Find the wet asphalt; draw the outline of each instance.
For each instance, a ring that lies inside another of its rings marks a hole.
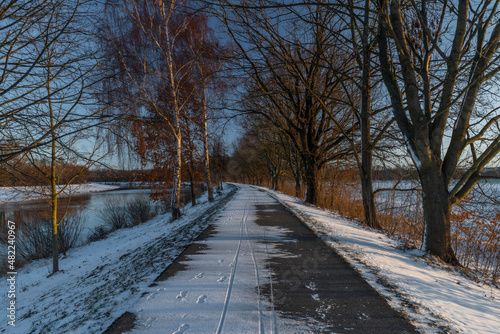
[[[385,299],[374,290],[345,260],[326,244],[299,219],[278,202],[276,204],[257,206],[257,224],[263,226],[286,227],[286,237],[284,241],[261,241],[265,242],[274,242],[274,248],[285,254],[293,254],[293,256],[275,256],[267,260],[273,276],[272,293],[269,284],[264,286],[263,290],[269,300],[274,300],[275,310],[282,315],[306,323],[313,333],[354,333],[358,334],[418,333],[412,325],[388,305]]]
[[[260,297],[266,299],[280,318],[289,318],[302,325],[295,331],[287,329],[286,333],[340,333],[359,334],[418,333],[410,323],[388,305],[387,301],[380,295],[339,255],[279,202],[273,200],[253,203],[253,211],[256,218],[255,222],[260,228],[272,231],[279,229],[282,237],[276,238],[270,235],[255,241],[270,250],[264,264],[273,280],[262,280],[260,288]],[[159,282],[167,280],[179,272],[186,270],[192,257],[205,251],[209,240],[219,233],[214,221],[150,286],[154,286]],[[134,327],[135,315],[127,311],[123,316],[116,320],[105,333],[122,333]]]

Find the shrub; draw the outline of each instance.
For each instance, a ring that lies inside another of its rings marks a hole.
[[[124,228],[129,226],[128,214],[126,208],[125,204],[121,201],[117,199],[108,199],[104,204],[104,208],[101,209],[98,214],[108,228],[108,229],[112,231],[118,229]]]
[[[67,250],[82,244],[81,235],[86,222],[86,217],[81,213],[67,215],[58,227],[58,231],[59,251],[65,255]]]
[[[105,239],[110,232],[106,227],[102,226],[97,226],[92,232],[88,239],[89,242],[97,241],[100,240]]]
[[[20,224],[16,241],[16,252],[18,259],[21,263],[43,258],[47,258],[52,256],[52,223],[50,219],[44,219],[41,218],[27,223]],[[80,214],[68,214],[61,223],[58,228],[58,233],[59,253],[65,254],[67,250],[81,244],[81,235],[85,221],[85,217]]]
[[[152,217],[152,207],[151,202],[148,196],[142,196],[135,199],[127,203],[125,208],[126,212],[130,225],[134,226],[147,221]]]

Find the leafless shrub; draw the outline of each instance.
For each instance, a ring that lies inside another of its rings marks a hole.
[[[82,244],[81,235],[86,221],[86,217],[81,213],[77,213],[75,214],[71,214],[66,216],[59,226],[58,231],[59,251],[66,255],[66,251],[81,244]]]
[[[147,221],[152,217],[152,207],[151,202],[148,196],[142,196],[134,199],[126,204],[126,211],[130,225],[134,226]]]
[[[490,279],[493,284],[499,284],[500,272],[500,211],[488,212],[466,211],[461,207],[452,214],[452,243],[456,251],[458,258],[462,265],[473,270],[479,276],[485,278]]]
[[[104,208],[101,209],[98,214],[110,231],[128,227],[129,225],[128,213],[126,209],[126,205],[121,200],[115,199],[110,199],[104,202]]]
[[[50,219],[39,218],[39,219],[29,222],[18,224],[18,231],[16,241],[16,247],[17,265],[19,266],[30,261],[38,259],[45,258],[52,256],[52,223]],[[64,254],[71,248],[78,246],[81,242],[81,235],[85,221],[85,217],[80,214],[68,214],[61,223],[58,228],[58,236],[59,252]],[[6,240],[2,240],[1,243],[4,244]]]
[[[110,232],[111,231],[104,226],[97,226],[92,232],[88,239],[88,242],[92,242],[100,240],[105,239]]]

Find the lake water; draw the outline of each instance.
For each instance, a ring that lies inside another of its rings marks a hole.
[[[105,208],[107,202],[111,201],[114,202],[126,203],[141,198],[149,198],[151,191],[150,189],[120,189],[111,191],[88,193],[75,195],[70,198],[60,198],[58,204],[60,211],[60,216],[68,207],[68,213],[82,215],[84,223],[81,238],[82,242],[85,241],[95,228],[105,224],[98,213]],[[50,217],[50,203],[46,200],[34,200],[26,202],[7,203],[0,206],[0,218],[3,223],[9,220],[13,221],[17,224],[22,224],[25,222],[34,221],[43,217]],[[160,203],[152,203],[158,208]]]

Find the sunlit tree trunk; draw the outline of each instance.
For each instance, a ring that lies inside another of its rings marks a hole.
[[[495,159],[500,152],[500,136],[497,130],[500,117],[495,110],[482,114],[476,104],[481,95],[491,96],[490,87],[496,85],[493,79],[497,78],[500,41],[500,23],[494,19],[499,13],[498,2],[479,2],[459,1],[455,4],[445,2],[436,7],[424,0],[417,6],[402,7],[408,4],[397,1],[378,0],[379,33],[379,58],[384,81],[392,103],[392,111],[406,143],[408,151],[418,172],[422,189],[424,217],[424,229],[422,249],[451,264],[459,264],[451,245],[451,231],[450,212],[454,205],[464,199],[481,179],[488,177],[481,175],[486,165]],[[446,17],[444,25],[433,26],[430,17]],[[408,29],[408,15],[419,25]],[[472,157],[460,169],[465,156]],[[416,39],[422,48],[413,48]],[[438,77],[433,74],[439,72],[444,74]],[[451,183],[456,175],[459,180]]]
[[[180,129],[180,121],[179,116],[180,115],[176,114],[175,127],[175,137],[176,153],[174,165],[174,172],[173,185],[170,205],[171,207],[171,215],[174,220],[180,218],[181,214],[180,206],[181,204],[181,179],[182,157],[182,137]]]
[[[49,96],[48,102],[50,120],[51,142],[51,169],[50,173],[51,205],[51,214],[52,236],[52,252],[53,256],[52,260],[53,264],[52,273],[59,271],[59,263],[58,259],[59,255],[58,230],[58,218],[57,214],[58,204],[57,179],[56,168],[56,138],[54,117],[54,113],[52,105],[52,99]],[[47,85],[48,97],[50,94],[51,89],[50,86],[50,65],[48,65],[48,75],[49,79]]]
[[[203,90],[202,102],[203,114],[203,131],[204,129],[203,138],[203,150],[204,166],[205,180],[207,185],[208,197],[209,202],[212,202],[214,200],[213,187],[211,177],[210,161],[208,139],[208,113],[206,97],[206,87],[204,87]]]

